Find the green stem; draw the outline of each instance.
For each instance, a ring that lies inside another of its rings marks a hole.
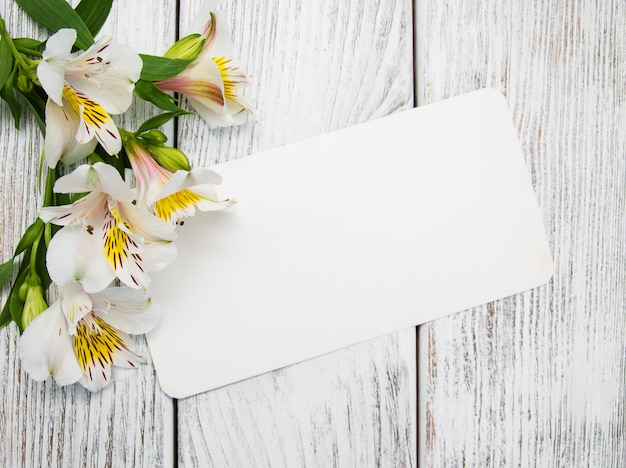
[[[12,53],[16,61],[25,69],[28,65],[25,56],[19,52],[16,47],[6,28],[4,20],[0,16],[0,37],[7,42]]]
[[[53,205],[54,200],[54,195],[53,188],[56,181],[57,176],[56,169],[48,168],[44,192],[44,196],[43,205],[44,207]]]
[[[37,251],[38,249],[39,243],[42,237],[41,236],[41,235],[35,239],[31,247],[29,265],[31,274],[36,274]]]
[[[16,47],[16,48],[21,54],[25,54],[32,55],[38,57],[42,57],[42,52],[37,50],[21,47]]]
[[[50,241],[52,237],[52,224],[50,223],[45,223],[44,228],[44,239],[46,247],[46,249],[49,245]]]

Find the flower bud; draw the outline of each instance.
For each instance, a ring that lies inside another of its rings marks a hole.
[[[32,80],[31,80],[26,76],[22,74],[19,74],[17,80],[17,87],[19,91],[25,94],[31,93],[34,87]]]
[[[173,45],[168,50],[163,56],[167,58],[171,58],[191,60],[195,60],[203,49],[205,38],[200,34],[191,34],[182,38]]]
[[[48,308],[48,306],[43,296],[43,291],[38,277],[35,276],[36,280],[33,285],[30,283],[26,294],[26,298],[21,319],[21,326],[23,330],[29,325],[31,321]]]
[[[149,131],[141,134],[141,139],[156,143],[165,143],[167,140],[167,136],[162,132],[158,130],[154,129],[153,129]]]
[[[179,149],[163,145],[150,145],[147,149],[157,163],[164,168],[172,172],[180,170],[190,171],[190,164],[185,154]]]
[[[28,281],[24,281],[19,287],[18,292],[18,296],[19,300],[23,303],[25,302],[28,290],[30,285],[29,285]]]

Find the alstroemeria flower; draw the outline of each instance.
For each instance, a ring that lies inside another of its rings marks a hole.
[[[201,12],[192,23],[188,34],[200,34],[205,41],[202,51],[193,63],[177,76],[155,83],[161,90],[177,92],[187,97],[190,104],[207,123],[210,128],[225,127],[243,123],[249,112],[254,118],[254,111],[245,98],[238,94],[238,89],[248,84],[249,78],[240,63],[232,57],[233,53],[228,24],[221,15],[212,11],[209,2],[206,2]]]
[[[150,280],[147,272],[162,269],[175,258],[176,254],[174,227],[134,204],[135,193],[128,187],[114,167],[103,163],[91,165],[82,165],[70,174],[58,179],[53,189],[58,193],[90,193],[70,205],[43,207],[39,213],[42,220],[63,226],[50,241],[47,254],[47,268],[51,279],[59,285],[78,280],[87,292],[97,292],[107,287],[116,276],[125,284],[134,288],[147,288]]]
[[[147,207],[159,218],[171,224],[175,224],[180,218],[194,216],[196,208],[202,211],[218,211],[233,203],[229,200],[219,200],[215,186],[221,183],[221,176],[206,168],[197,168],[190,171],[179,170],[174,173],[160,166],[146,149],[138,142],[130,140],[126,143],[125,148],[137,182],[138,194],[138,205]]]
[[[50,167],[55,167],[59,160],[69,164],[78,161],[92,152],[98,141],[111,156],[121,151],[121,140],[117,128],[110,115],[124,113],[131,104],[134,84],[140,77],[142,62],[137,52],[128,47],[111,42],[111,38],[101,38],[85,52],[75,57],[70,57],[72,47],[76,39],[76,31],[72,29],[60,29],[48,39],[37,70],[38,79],[49,98],[46,105],[46,137],[44,143],[45,158]]]
[[[66,385],[78,382],[92,391],[99,390],[110,383],[118,368],[136,368],[145,361],[133,351],[128,334],[142,334],[151,330],[158,323],[159,315],[143,292],[128,288],[109,288],[99,293],[89,294],[84,291],[79,283],[71,282],[59,288],[59,299],[31,322],[20,338],[19,351],[22,368],[36,380],[41,381],[52,376],[59,385]]]

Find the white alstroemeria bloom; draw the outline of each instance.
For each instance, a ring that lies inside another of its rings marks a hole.
[[[53,189],[58,193],[90,193],[70,205],[43,207],[39,213],[43,221],[63,226],[50,241],[47,254],[47,268],[51,279],[59,285],[74,281],[80,282],[85,290],[90,293],[101,291],[116,277],[132,288],[147,288],[150,280],[147,272],[160,270],[174,259],[176,254],[174,227],[145,210],[133,204],[135,197],[134,192],[125,183],[115,168],[102,162],[91,165],[82,165],[70,174],[58,179]]]
[[[101,38],[86,51],[75,57],[71,57],[71,50],[76,38],[76,31],[72,29],[60,29],[48,39],[37,70],[38,79],[49,98],[46,105],[46,137],[44,143],[45,158],[50,167],[55,167],[59,160],[69,164],[76,162],[92,152],[98,141],[111,156],[121,151],[121,139],[117,128],[110,115],[124,113],[131,104],[135,82],[139,79],[142,66],[141,58],[133,49],[111,42],[110,38]]]
[[[87,294],[78,282],[70,282],[59,288],[59,299],[32,321],[20,338],[19,351],[22,367],[35,380],[42,381],[52,376],[59,385],[66,385],[78,382],[92,391],[100,390],[112,381],[118,368],[136,368],[145,361],[133,351],[128,334],[142,334],[151,330],[159,320],[159,313],[142,291],[124,287],[109,288],[99,293]]]
[[[220,14],[213,11],[210,2],[206,2],[200,13],[193,21],[188,34],[200,34],[205,41],[202,52],[193,63],[177,76],[155,83],[161,90],[176,92],[186,96],[190,104],[207,123],[210,128],[226,127],[243,123],[249,113],[256,119],[254,110],[244,97],[238,95],[238,88],[245,86],[249,83],[249,78],[240,63],[232,57],[233,49],[230,37],[230,31],[224,17]]]
[[[125,148],[137,183],[138,193],[138,205],[143,206],[150,210],[159,218],[173,225],[182,218],[195,216],[196,209],[203,211],[216,211],[226,208],[233,203],[229,200],[220,200],[215,188],[222,180],[220,175],[206,168],[197,168],[190,171],[179,170],[174,173],[160,166],[146,149],[136,142],[128,141]]]

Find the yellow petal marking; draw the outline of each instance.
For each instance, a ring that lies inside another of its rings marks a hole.
[[[101,129],[107,122],[111,122],[112,119],[108,113],[97,103],[91,100],[86,96],[66,85],[63,90],[63,96],[77,116],[81,117],[81,106],[82,108],[82,118],[89,126]]]
[[[115,329],[98,317],[92,314],[88,319],[81,319],[76,326],[76,333],[73,337],[73,344],[76,357],[82,370],[85,374],[90,373],[93,368],[98,364],[103,369],[113,364],[113,356],[116,351],[122,351],[127,349],[122,338]]]
[[[156,216],[167,222],[174,222],[180,213],[195,205],[200,201],[204,199],[195,193],[185,189],[168,196],[155,202],[154,209]]]
[[[213,61],[217,64],[224,87],[224,97],[232,101],[237,102],[236,97],[236,90],[238,86],[247,83],[247,79],[244,73],[241,72],[238,68],[230,66],[232,58],[225,56],[219,56],[217,57],[213,57]]]
[[[137,248],[137,244],[133,240],[125,231],[120,228],[120,225],[127,227],[117,208],[109,207],[109,215],[106,220],[104,226],[104,249],[106,257],[113,270],[116,272],[125,268],[125,263],[130,256],[139,269],[143,271],[140,264],[141,259],[138,254],[130,252],[131,248]],[[131,279],[137,286],[139,283],[131,273]]]

